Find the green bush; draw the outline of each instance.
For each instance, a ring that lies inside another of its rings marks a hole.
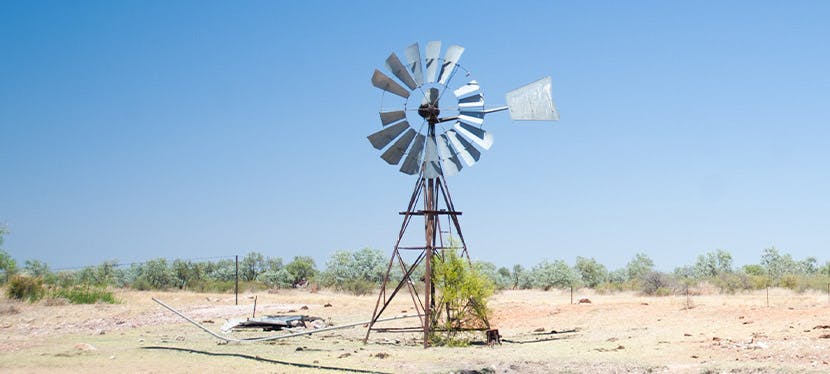
[[[0,249],[0,285],[4,284],[9,281],[12,277],[17,271],[16,262],[6,251]],[[4,231],[3,227],[0,227],[0,244],[2,244]]]
[[[440,331],[433,331],[430,335],[429,342],[434,346],[441,346],[454,348],[457,347],[466,347],[470,345],[470,338],[465,334],[455,334],[449,335],[444,332]]]
[[[478,272],[468,261],[453,250],[445,250],[443,259],[439,256],[434,256],[432,268],[433,274],[432,280],[436,291],[436,299],[440,301],[436,304],[435,315],[431,316],[433,325],[436,330],[429,339],[436,345],[450,345],[463,344],[463,339],[459,339],[458,334],[462,329],[484,327],[489,319],[490,311],[487,307],[487,300],[495,292],[495,287],[488,278]],[[443,318],[446,322],[439,323]]]
[[[363,279],[350,279],[335,286],[338,291],[344,291],[352,294],[358,296],[366,295],[372,293],[375,289],[376,285],[375,282]]]
[[[666,296],[671,294],[675,282],[667,274],[653,271],[643,277],[641,285],[642,287],[641,292],[647,295],[656,296]]]
[[[147,291],[152,289],[152,286],[148,280],[144,278],[137,278],[130,284],[130,288],[135,290],[142,291]]]
[[[113,293],[102,287],[93,287],[75,286],[73,287],[56,289],[52,294],[52,298],[60,298],[68,300],[71,304],[88,304],[103,303],[114,304],[119,302],[115,297]]]
[[[659,287],[654,291],[653,295],[656,296],[662,297],[667,296],[674,294],[674,291],[670,288],[663,287]]]
[[[751,277],[743,273],[725,272],[719,274],[711,280],[714,285],[720,288],[721,293],[734,294],[738,291],[742,291],[752,289]]]
[[[792,274],[785,274],[780,277],[779,282],[779,286],[787,289],[794,290],[799,286],[799,280],[797,276]]]
[[[31,277],[23,275],[15,275],[10,278],[6,292],[9,298],[23,301],[34,302],[40,300],[45,294],[45,289],[41,278]]]
[[[751,288],[756,290],[763,289],[769,285],[769,278],[763,275],[749,275],[749,283]]]
[[[574,268],[580,281],[587,287],[594,288],[603,283],[608,279],[608,272],[605,266],[599,263],[594,259],[577,256]]]
[[[552,262],[545,259],[534,267],[531,272],[533,279],[533,286],[547,290],[558,287],[565,288],[575,285],[577,280],[577,273],[562,260],[556,260]]]

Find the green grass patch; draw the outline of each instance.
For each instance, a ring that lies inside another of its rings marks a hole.
[[[59,288],[54,291],[52,295],[53,298],[62,298],[67,300],[73,304],[89,304],[102,303],[115,304],[121,302],[114,296],[113,292],[101,287],[94,287],[74,286],[76,287],[63,288]]]
[[[31,277],[23,275],[14,275],[9,281],[6,293],[9,298],[24,301],[35,302],[41,299],[45,294],[45,290],[42,279],[38,277]]]

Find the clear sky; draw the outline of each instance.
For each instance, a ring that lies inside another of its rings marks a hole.
[[[39,259],[56,268],[97,264],[110,258],[129,263],[157,257],[192,258],[261,252],[271,256],[313,255],[321,265],[333,250],[372,247],[391,251],[414,180],[385,164],[364,137],[379,129],[380,91],[370,85],[370,76],[393,50],[400,55],[410,43],[437,40],[467,48],[460,61],[483,86],[489,103],[501,104],[504,92],[546,75],[553,76],[553,92],[563,119],[555,123],[513,123],[505,113],[489,116],[486,123],[496,142],[477,165],[448,180],[472,256],[502,265],[532,265],[545,258],[572,261],[578,256],[593,257],[612,268],[623,266],[637,251],[647,253],[664,271],[694,261],[695,255],[720,248],[731,252],[737,264],[757,262],[762,249],[773,245],[799,259],[811,255],[822,261],[830,258],[830,129],[830,3],[822,1],[556,2],[377,2],[265,1],[261,2],[175,1],[5,1],[0,3],[0,222],[11,230],[4,247],[17,260]]]

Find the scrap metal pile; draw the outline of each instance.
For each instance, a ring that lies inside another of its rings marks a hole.
[[[262,331],[278,331],[286,329],[299,328],[308,329],[306,328],[318,329],[328,327],[323,318],[303,315],[269,315],[261,317],[241,319],[231,319],[220,328],[223,332],[227,333],[233,330],[252,329],[262,329]]]

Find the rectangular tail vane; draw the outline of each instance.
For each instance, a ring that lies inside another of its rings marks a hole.
[[[518,121],[522,120],[533,121],[554,121],[559,119],[559,115],[552,97],[551,86],[552,79],[549,76],[536,81],[508,92],[506,95],[506,101],[510,113],[511,119]]]

